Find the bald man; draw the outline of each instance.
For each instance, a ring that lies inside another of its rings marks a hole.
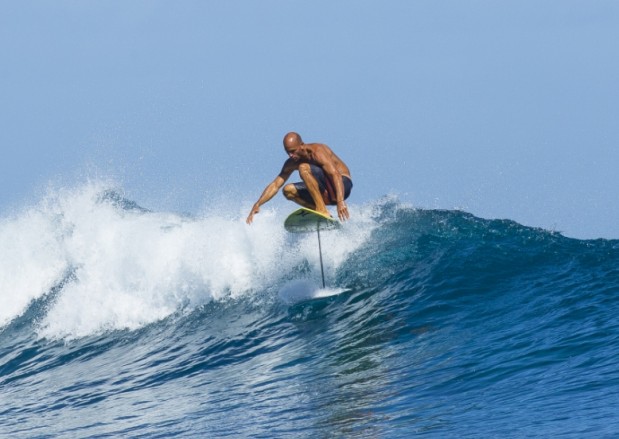
[[[284,138],[283,142],[285,150],[289,157],[285,162],[279,175],[266,187],[258,200],[253,206],[246,222],[251,225],[255,214],[259,213],[260,207],[274,197],[295,170],[299,172],[302,182],[288,184],[283,189],[283,193],[286,198],[302,206],[330,216],[325,205],[336,205],[339,219],[343,222],[349,218],[347,206],[344,200],[349,196],[353,185],[350,172],[346,165],[327,145],[318,143],[305,144],[298,133],[290,132]]]

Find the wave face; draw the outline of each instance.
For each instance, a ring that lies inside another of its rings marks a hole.
[[[288,235],[281,226],[286,212],[264,209],[251,227],[245,225],[240,211],[237,217],[208,212],[198,217],[148,211],[104,185],[95,183],[51,194],[36,205],[0,221],[0,437],[408,437],[412,434],[434,437],[610,436],[619,432],[619,240],[581,241],[506,220],[485,220],[461,211],[418,210],[388,199],[362,206],[350,206],[353,218],[341,230],[321,234],[327,289],[321,289],[316,235]]]

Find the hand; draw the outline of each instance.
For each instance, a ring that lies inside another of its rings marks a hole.
[[[246,220],[247,225],[248,224],[251,224],[253,221],[253,216],[258,213],[259,213],[260,209],[261,208],[257,205],[253,205],[252,209]]]
[[[337,203],[337,208],[338,216],[341,221],[345,221],[349,219],[349,214],[346,203],[343,201],[341,201]]]

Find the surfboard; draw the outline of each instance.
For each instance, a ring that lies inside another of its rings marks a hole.
[[[310,209],[302,207],[290,214],[286,219],[284,223],[284,226],[287,231],[293,233],[305,233],[323,230],[329,230],[341,228],[341,225],[339,221],[329,216],[324,215],[320,213]]]

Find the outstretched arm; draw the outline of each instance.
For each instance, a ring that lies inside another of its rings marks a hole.
[[[247,224],[251,224],[253,220],[253,216],[258,213],[259,213],[261,205],[267,202],[274,197],[277,192],[281,188],[285,181],[281,176],[279,176],[265,188],[262,194],[258,200],[253,206],[251,210],[249,215],[246,220]]]
[[[260,206],[272,199],[290,176],[294,169],[290,167],[289,162],[290,161],[286,161],[280,173],[264,190],[262,194],[258,200],[253,206],[246,220],[247,225],[253,223],[253,218],[255,214],[259,213],[260,209]]]

